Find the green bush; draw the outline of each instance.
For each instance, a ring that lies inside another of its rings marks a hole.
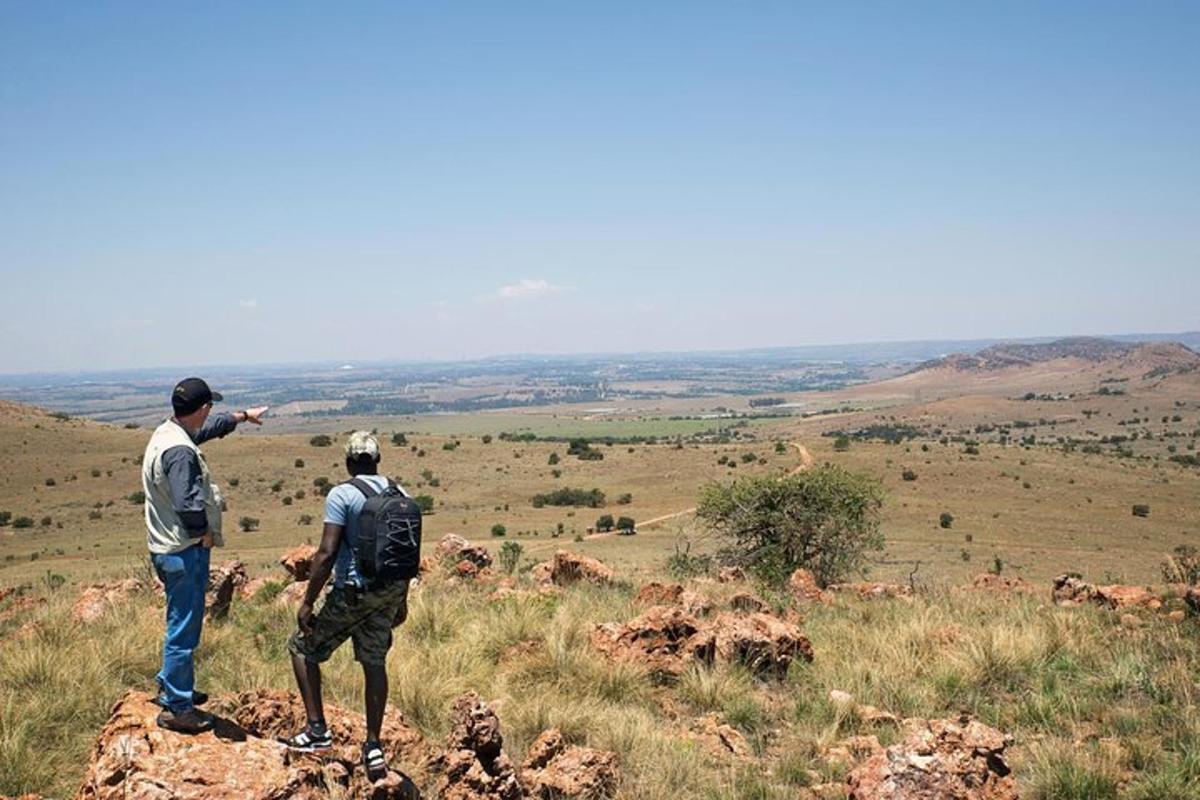
[[[546,493],[534,495],[531,502],[535,508],[547,506],[568,506],[598,508],[605,504],[605,494],[598,489],[585,490],[565,487]]]
[[[34,527],[34,521],[31,517],[25,516],[19,516],[12,520],[12,527],[15,529],[22,529]]]
[[[249,532],[258,530],[260,521],[259,519],[247,516],[244,516],[240,518],[238,523],[240,528],[243,532]]]
[[[506,526],[501,523],[496,523],[491,528],[491,535],[494,537],[505,537],[507,532]]]
[[[513,541],[507,541],[500,547],[499,554],[499,560],[502,570],[511,575],[516,569],[519,564],[523,551],[523,547],[519,542]]]
[[[953,515],[948,512],[942,512],[939,516],[939,526],[944,529],[951,529],[954,519]]]
[[[914,470],[910,469],[904,469],[901,476],[904,481],[909,482],[916,481],[918,476]]]
[[[618,532],[627,535],[634,534],[636,526],[633,518],[626,516],[621,516],[617,519],[616,526]]]
[[[850,440],[848,436],[844,435],[838,435],[835,439],[833,449],[840,452],[849,450],[850,445]]]
[[[394,446],[408,446],[408,441],[404,433],[394,433],[391,438],[391,441]]]
[[[1150,512],[1150,506],[1146,504],[1134,504],[1132,507],[1132,515],[1139,517],[1148,517]]]
[[[599,517],[596,522],[595,527],[596,531],[601,532],[607,532],[613,530],[615,524],[613,515],[609,514],[606,514]]]
[[[702,491],[696,515],[725,543],[719,555],[723,561],[743,565],[768,583],[782,584],[796,568],[808,568],[820,584],[826,585],[865,570],[867,553],[884,547],[879,529],[883,492],[876,479],[829,464],[786,476],[752,476],[739,479],[729,486],[710,482]]]
[[[302,458],[297,458],[294,462],[294,467],[299,469],[305,467],[305,462]]]
[[[323,434],[319,434],[310,438],[309,442],[311,446],[318,447],[326,447],[331,446],[332,440],[330,436]]]
[[[129,494],[126,498],[129,503],[133,505],[140,505],[144,503],[146,498],[144,491],[139,490]]]
[[[413,499],[422,512],[427,514],[432,512],[434,507],[434,499],[431,495],[424,494],[413,497]]]

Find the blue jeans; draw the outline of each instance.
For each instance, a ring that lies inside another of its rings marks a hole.
[[[193,708],[194,671],[193,654],[199,643],[205,609],[205,598],[209,578],[210,550],[197,544],[180,552],[169,554],[153,554],[152,560],[156,573],[164,585],[167,602],[166,619],[166,632],[163,649],[163,665],[156,678],[159,690],[159,700],[163,706],[179,714]]]

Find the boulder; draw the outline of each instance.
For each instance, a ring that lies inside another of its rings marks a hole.
[[[611,582],[615,575],[611,568],[596,559],[563,550],[555,552],[551,568],[551,579],[553,583],[562,586],[582,581],[597,584],[606,584]]]
[[[447,534],[440,539],[435,549],[435,556],[436,562],[444,565],[451,566],[456,570],[464,560],[480,570],[490,567],[493,561],[490,551],[482,545],[471,545],[467,539],[455,534]]]
[[[539,800],[558,800],[562,798],[578,798],[592,800],[612,797],[620,778],[616,753],[567,744],[557,727],[542,733],[533,743],[522,766],[521,775],[530,797]]]
[[[440,560],[445,560],[471,545],[469,541],[463,537],[456,534],[446,534],[439,541],[435,547],[434,552],[435,559]]]
[[[757,613],[746,615],[723,613],[711,621],[703,621],[679,607],[657,606],[624,624],[610,623],[598,625],[591,635],[592,646],[611,658],[637,663],[662,676],[677,676],[693,661],[713,662],[717,660],[742,663],[754,671],[783,675],[796,658],[812,661],[813,655],[811,645],[795,624],[767,614]]]
[[[260,689],[243,693],[215,704],[214,709],[254,736],[271,741],[298,732],[306,723],[304,707],[298,694],[290,691]],[[394,766],[400,763],[416,766],[429,756],[429,747],[418,731],[407,723],[401,713],[389,705],[385,710],[381,732],[381,743],[390,763]],[[334,748],[329,755],[353,769],[361,760],[361,747],[366,735],[365,719],[362,714],[346,711],[326,703],[326,721],[334,742]]]
[[[206,597],[206,614],[211,619],[223,619],[227,616],[236,590],[247,583],[246,569],[243,563],[239,561],[230,561],[211,570]]]
[[[716,580],[720,583],[729,583],[742,581],[746,581],[746,574],[742,568],[738,567],[723,567],[718,570]]]
[[[110,583],[94,584],[87,586],[73,607],[71,613],[73,619],[82,622],[93,622],[105,614],[110,607],[123,602],[142,589],[142,584],[137,579],[128,579]]]
[[[982,573],[974,577],[971,588],[976,590],[1004,594],[1036,594],[1036,588],[1030,583],[1019,576],[1005,576],[992,573]]]
[[[1096,586],[1092,600],[1111,609],[1142,608],[1153,610],[1157,610],[1162,607],[1162,600],[1147,588],[1139,586],[1118,585]]]
[[[1078,577],[1068,574],[1063,574],[1056,577],[1053,582],[1052,599],[1056,605],[1068,607],[1075,606],[1092,601],[1095,594],[1095,587]]]
[[[716,660],[741,663],[755,672],[784,676],[793,662],[799,658],[811,663],[814,656],[811,644],[796,625],[769,614],[757,613],[746,615],[722,613],[702,631],[693,637],[690,646],[697,655],[708,661]]]
[[[530,570],[530,578],[539,583],[552,583],[553,566],[552,562],[548,561],[536,563]]]
[[[478,577],[480,571],[478,566],[470,560],[462,559],[457,562],[454,567],[454,575],[465,580],[470,580]]]
[[[902,741],[872,755],[848,775],[849,800],[931,800],[935,798],[955,798],[959,800],[1017,800],[1017,785],[1004,759],[1004,753],[1012,738],[975,720],[962,717],[957,719],[933,720],[905,720]]]
[[[692,727],[692,736],[700,742],[710,754],[719,757],[728,757],[747,758],[752,756],[752,751],[743,734],[735,728],[722,722],[716,714],[709,714],[694,721]]]
[[[798,602],[805,603],[815,602],[822,603],[832,602],[830,596],[821,589],[812,573],[806,569],[797,569],[789,576],[788,587],[790,593]]]
[[[444,750],[430,761],[430,769],[439,774],[435,796],[441,800],[522,800],[526,794],[518,779],[515,768],[502,749],[503,742],[497,715],[473,691],[456,698],[453,707],[450,732],[447,737]]]
[[[738,612],[747,613],[765,613],[769,611],[769,607],[767,603],[758,597],[748,592],[739,592],[730,597],[728,602],[731,609]]]
[[[155,721],[159,710],[148,693],[128,692],[117,702],[94,747],[77,800],[318,800],[348,794],[380,800],[419,797],[414,785],[401,774],[393,773],[385,780],[370,785],[359,765],[359,748],[348,745],[354,759],[347,761],[335,752],[327,767],[319,757],[289,753],[283,745],[269,739],[275,731],[257,730],[221,716],[213,731],[193,736],[182,735],[160,728]],[[234,717],[244,717],[250,722],[262,722],[257,712],[244,708],[245,696],[233,701]],[[327,705],[327,717],[339,719],[346,713]],[[287,721],[302,724],[304,718],[302,710]],[[291,696],[288,706],[299,706],[299,699]],[[299,728],[288,726],[289,734]]]
[[[601,624],[592,632],[591,643],[597,650],[616,660],[628,661],[646,666],[651,672],[671,677],[680,674],[688,663],[696,658],[692,641],[693,637],[702,631],[703,623],[685,610],[676,606],[655,606],[625,624],[611,623]]]
[[[860,599],[867,600],[885,598],[898,598],[908,600],[912,598],[913,592],[911,586],[897,584],[877,582],[836,583],[829,587],[829,591],[836,592],[846,592],[856,594]]]
[[[306,544],[299,545],[288,551],[278,561],[295,582],[307,581],[310,576],[312,562],[317,550],[315,546]]]

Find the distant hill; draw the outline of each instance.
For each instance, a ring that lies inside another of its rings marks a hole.
[[[1114,366],[1111,362],[1122,362],[1130,373],[1159,371],[1163,373],[1175,371],[1189,371],[1200,367],[1200,355],[1184,345],[1176,342],[1133,343],[1095,337],[1072,337],[1039,343],[1003,343],[989,346],[973,354],[957,353],[923,362],[913,369],[911,373],[935,370],[950,370],[958,372],[982,372],[1031,366],[1064,359]]]

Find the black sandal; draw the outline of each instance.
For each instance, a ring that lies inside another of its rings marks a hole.
[[[367,742],[363,748],[363,764],[369,780],[373,782],[382,779],[388,774],[388,767],[385,755],[380,744],[376,742]]]

